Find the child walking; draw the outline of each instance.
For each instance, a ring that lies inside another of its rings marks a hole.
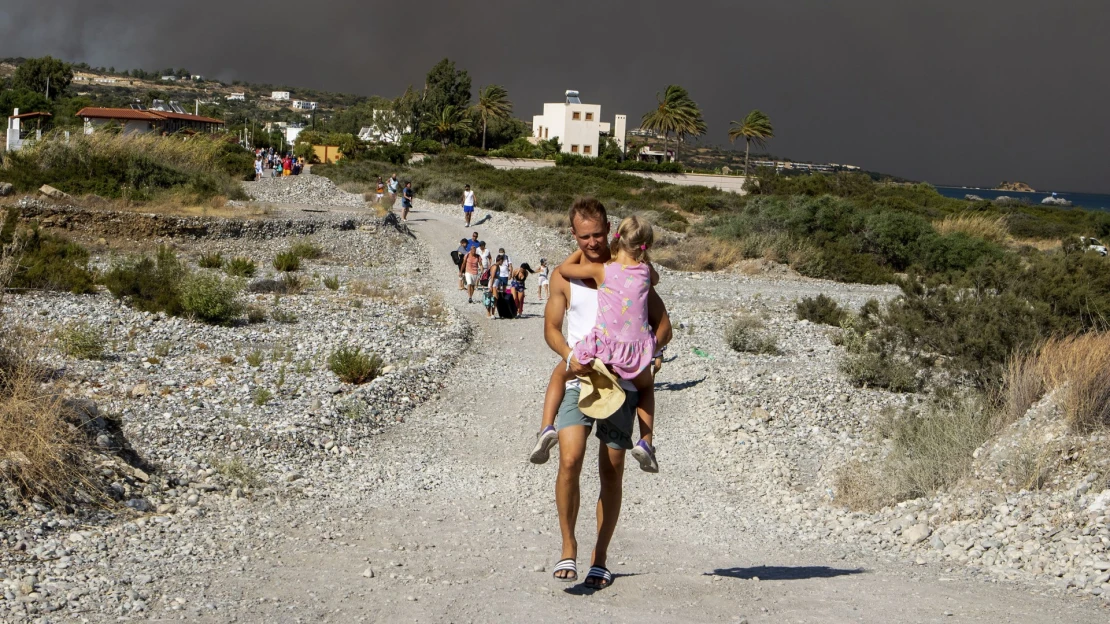
[[[617,376],[632,383],[638,392],[637,414],[641,438],[631,451],[643,471],[654,473],[659,471],[652,443],[655,405],[653,376],[650,367],[655,357],[656,341],[648,319],[648,294],[658,282],[658,274],[648,262],[648,250],[654,240],[651,224],[633,215],[622,220],[611,242],[611,261],[604,264],[580,264],[582,253],[580,249],[568,257],[558,269],[565,279],[592,280],[598,285],[596,326],[572,348],[574,357],[582,364],[588,364],[596,357]],[[553,371],[545,397],[542,423],[537,443],[530,457],[532,463],[545,464],[558,439],[554,425],[559,405],[563,398],[566,382],[573,378],[569,371],[569,363],[560,362]]]

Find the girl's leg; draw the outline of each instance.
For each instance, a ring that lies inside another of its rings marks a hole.
[[[549,460],[551,449],[558,443],[559,437],[554,427],[558,409],[564,397],[565,391],[565,382],[569,374],[564,363],[560,362],[553,370],[545,396],[542,417],[541,428],[537,435],[537,441],[529,456],[529,461],[535,464],[544,464]]]
[[[632,380],[637,389],[639,396],[637,407],[637,414],[639,426],[640,436],[647,444],[652,445],[655,406],[654,389],[654,380],[651,374],[649,366]]]

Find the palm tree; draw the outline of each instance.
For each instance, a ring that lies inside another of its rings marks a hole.
[[[445,105],[432,121],[432,129],[440,138],[442,144],[446,148],[451,139],[457,135],[469,135],[471,128],[471,120],[465,115],[463,110],[454,105]]]
[[[759,109],[754,109],[745,116],[742,122],[732,121],[728,134],[731,143],[741,136],[745,141],[745,176],[749,175],[749,156],[750,144],[754,142],[759,147],[764,147],[767,140],[774,137],[774,131],[769,117]]]
[[[480,91],[477,104],[475,108],[482,120],[482,150],[486,150],[486,134],[489,119],[505,119],[509,117],[512,111],[512,102],[508,99],[506,88],[494,84],[486,87]]]
[[[696,136],[705,133],[705,123],[699,108],[683,87],[676,85],[667,85],[662,94],[657,94],[657,107],[642,116],[641,127],[664,135],[664,153],[666,153],[671,133],[675,134],[680,140],[687,135]]]

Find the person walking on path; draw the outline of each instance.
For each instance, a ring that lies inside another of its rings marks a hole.
[[[481,263],[481,259],[477,252],[477,248],[471,248],[466,254],[460,267],[460,276],[464,279],[468,295],[468,303],[473,303],[473,297],[475,289],[478,283],[479,274]]]
[[[536,272],[538,289],[537,290],[537,297],[539,301],[543,301],[548,293],[550,276],[550,271],[545,258],[541,258],[539,268]]]
[[[381,177],[382,176],[378,176],[376,186],[376,203],[380,204],[384,198],[385,190],[385,185]]]
[[[257,182],[261,180],[263,176],[263,161],[260,155],[256,157],[254,166],[255,170],[255,181]]]
[[[590,589],[604,589],[612,584],[613,576],[606,566],[609,546],[615,531],[621,507],[625,452],[633,447],[632,434],[638,397],[632,384],[621,382],[626,394],[624,404],[609,418],[596,421],[583,415],[578,406],[580,390],[575,380],[568,383],[556,420],[560,453],[556,487],[556,503],[562,539],[561,560],[554,566],[553,575],[556,580],[570,582],[578,580],[577,564],[578,548],[575,529],[580,503],[580,477],[590,430],[597,424],[596,435],[601,442],[598,456],[600,491],[597,507],[598,531],[590,568],[584,583]],[[556,270],[551,279],[551,292],[545,310],[544,332],[547,345],[567,362],[566,367],[576,375],[587,375],[590,369],[574,359],[573,346],[594,328],[598,310],[597,284],[590,280],[566,280]],[[582,263],[607,263],[611,257],[608,241],[609,226],[604,206],[593,197],[576,200],[570,211],[571,231],[582,254]],[[657,344],[664,345],[671,339],[671,326],[663,303],[656,295],[648,300],[648,320],[655,333]],[[567,320],[567,337],[562,334],[563,320]]]
[[[470,228],[471,220],[475,207],[475,195],[468,183],[464,188],[463,197],[463,207],[465,227]]]
[[[459,240],[459,247],[451,253],[452,257],[454,263],[459,271],[459,277],[458,290],[465,290],[463,274],[462,275],[463,261],[469,249],[467,239],[464,238]]]
[[[412,207],[412,203],[414,198],[414,194],[411,186],[411,182],[407,181],[402,192],[402,221],[407,223],[407,217]]]
[[[520,267],[515,270],[511,276],[510,281],[510,291],[513,297],[518,317],[522,316],[525,294],[527,276],[534,272],[528,263],[522,263]]]
[[[388,190],[391,197],[391,200],[395,200],[398,191],[400,187],[400,183],[395,172],[394,172],[388,181]]]

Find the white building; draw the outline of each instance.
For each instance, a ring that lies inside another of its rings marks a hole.
[[[404,134],[412,133],[412,127],[406,123],[405,118],[391,110],[385,109],[374,109],[373,114],[373,125],[362,127],[358,135],[359,140],[370,142],[389,144],[395,144],[400,142]]]
[[[609,123],[601,121],[601,105],[582,104],[578,91],[568,90],[565,94],[565,101],[561,103],[544,103],[544,113],[533,117],[533,140],[538,141],[559,138],[562,153],[596,156],[599,150],[600,134],[610,134],[611,128]],[[617,115],[613,128],[617,143],[623,150],[626,119],[625,115]]]
[[[161,76],[161,80],[164,81],[171,82],[175,82],[178,80],[177,76],[173,75],[164,75],[166,76]]]
[[[317,107],[317,102],[313,101],[292,100],[292,106],[294,109],[305,110],[315,110]]]
[[[226,96],[226,100],[245,101],[245,93],[240,92],[238,93],[231,93]]]
[[[283,129],[285,136],[285,143],[292,146],[295,142],[300,132],[304,130],[304,126],[288,126]]]
[[[273,91],[271,98],[274,100],[289,100],[291,96],[290,91]]]

